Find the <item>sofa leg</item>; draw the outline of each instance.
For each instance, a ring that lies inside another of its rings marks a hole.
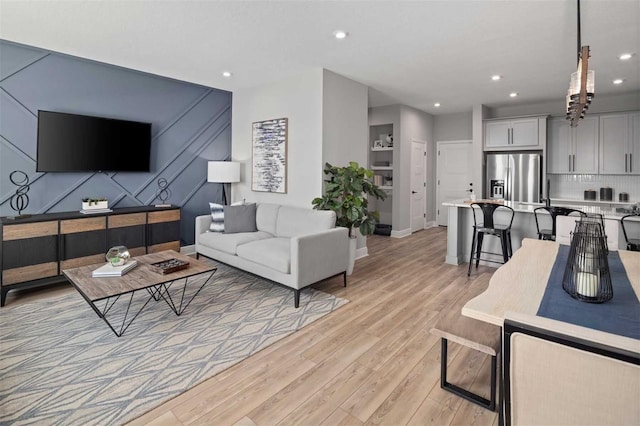
[[[347,285],[347,273],[346,271],[344,272],[343,273],[344,286],[346,289]]]
[[[300,297],[300,291],[302,290],[294,289],[294,307],[297,308],[299,307]]]
[[[200,253],[196,252],[196,257],[197,261],[199,258],[199,254]]]

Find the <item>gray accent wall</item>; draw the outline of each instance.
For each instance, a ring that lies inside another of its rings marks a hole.
[[[23,213],[32,214],[79,210],[84,197],[106,197],[111,207],[127,207],[160,203],[156,198],[158,178],[166,178],[172,196],[166,201],[182,207],[181,239],[183,245],[194,244],[194,216],[209,213],[208,201],[221,201],[222,185],[206,183],[207,161],[231,159],[231,117],[232,93],[225,91],[171,79],[0,40],[0,216],[14,215],[9,204],[16,187],[9,181],[9,174],[16,169],[26,172],[31,182],[28,208]],[[147,122],[152,124],[151,173],[37,173],[36,167],[37,110],[45,110]]]

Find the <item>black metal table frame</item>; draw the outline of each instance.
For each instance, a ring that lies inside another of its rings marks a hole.
[[[133,322],[152,299],[156,301],[163,299],[175,314],[179,316],[184,312],[191,302],[199,293],[202,289],[212,278],[218,269],[216,268],[211,271],[201,272],[196,274],[157,284],[153,284],[142,288],[99,299],[93,300],[88,299],[80,289],[76,287],[79,292],[97,314],[109,327],[117,337],[121,337]],[[107,315],[111,309],[121,297],[130,293],[128,304],[122,322],[118,331],[111,322],[107,319]],[[210,274],[189,300],[185,302],[185,293],[190,278],[196,277],[208,273]],[[133,298],[135,293],[143,290],[147,291],[149,297],[127,323]],[[185,280],[178,306],[174,301],[169,292],[171,286],[175,281]],[[98,305],[99,302],[104,302],[104,308],[101,309]]]

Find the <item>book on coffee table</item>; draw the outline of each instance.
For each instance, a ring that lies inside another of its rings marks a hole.
[[[123,265],[119,266],[113,266],[109,263],[107,263],[92,272],[92,277],[116,277],[121,276],[125,274],[136,266],[137,266],[137,260],[131,260]]]

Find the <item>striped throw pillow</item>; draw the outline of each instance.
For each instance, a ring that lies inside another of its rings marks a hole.
[[[224,206],[220,204],[214,203],[209,203],[210,207],[210,212],[212,219],[209,229],[210,232],[224,232]]]

